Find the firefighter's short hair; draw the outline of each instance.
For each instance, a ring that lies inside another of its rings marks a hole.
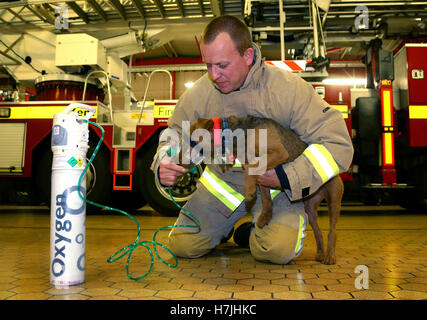
[[[247,48],[252,48],[252,40],[250,32],[248,28],[243,21],[238,18],[234,16],[227,15],[223,15],[215,18],[209,22],[209,23],[205,28],[201,36],[202,42],[208,44],[214,41],[218,35],[223,32],[227,32],[235,45],[238,51],[242,57]]]

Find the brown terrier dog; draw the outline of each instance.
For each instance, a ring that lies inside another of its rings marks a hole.
[[[314,232],[317,246],[316,260],[328,264],[335,264],[336,226],[341,208],[341,202],[344,190],[344,186],[341,177],[337,175],[324,184],[314,193],[303,199],[305,211],[309,218],[309,222]],[[227,118],[230,131],[242,128],[246,135],[248,129],[255,129],[255,154],[259,154],[259,129],[266,129],[267,134],[266,161],[267,161],[266,170],[274,169],[277,166],[294,160],[303,153],[307,146],[294,132],[283,127],[273,120],[269,119],[252,117],[240,118],[232,116]],[[252,205],[256,196],[258,175],[249,174],[251,168],[258,168],[259,163],[250,163],[247,158],[238,160],[244,164],[244,173],[245,185],[244,189],[245,203],[248,210]],[[322,234],[317,222],[317,213],[319,205],[323,199],[327,200],[329,216],[329,230],[327,250],[325,254]],[[272,201],[270,193],[270,188],[259,185],[261,193],[262,203],[262,212],[257,221],[257,226],[261,228],[271,220],[272,216]],[[212,119],[207,119],[199,118],[197,122],[193,123],[190,128],[191,133],[198,128],[202,128],[213,132],[214,123]],[[233,141],[233,150],[237,150],[236,145],[236,141]],[[226,169],[232,165],[225,165]]]

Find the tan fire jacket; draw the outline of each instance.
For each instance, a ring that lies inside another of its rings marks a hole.
[[[187,120],[192,123],[200,117],[206,118],[235,116],[242,117],[249,115],[273,119],[283,126],[292,130],[309,146],[306,151],[291,163],[287,163],[282,166],[287,181],[285,191],[291,201],[298,200],[314,192],[326,181],[339,173],[346,171],[350,166],[353,155],[353,147],[343,118],[340,112],[329,106],[315,91],[312,86],[297,75],[266,64],[261,57],[259,48],[254,44],[255,56],[254,63],[245,81],[239,90],[226,94],[221,93],[214,85],[207,74],[198,79],[194,86],[186,91],[178,101],[175,110],[168,123],[169,128],[181,132],[182,121]],[[243,185],[243,171],[228,170],[224,173],[215,165],[209,165],[210,170],[219,178],[226,182],[230,182],[237,185]],[[151,170],[157,173],[158,165],[158,158],[156,154]],[[160,148],[164,143],[160,137]],[[283,176],[281,180],[283,187]]]

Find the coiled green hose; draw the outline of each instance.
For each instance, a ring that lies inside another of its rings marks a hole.
[[[127,216],[135,222],[137,229],[137,236],[134,242],[126,246],[119,250],[107,259],[107,263],[112,263],[117,261],[127,255],[128,256],[126,264],[126,272],[129,279],[137,281],[146,277],[151,273],[154,263],[154,256],[152,250],[148,245],[151,244],[158,259],[169,267],[174,268],[178,267],[178,259],[168,247],[156,241],[156,237],[159,232],[163,230],[177,228],[177,227],[192,228],[200,228],[200,221],[189,212],[183,208],[175,201],[171,192],[171,187],[168,188],[169,194],[173,203],[192,219],[197,224],[193,225],[180,225],[166,226],[158,229],[154,234],[152,240],[148,240],[140,241],[141,231],[139,224],[135,218],[130,214],[122,210],[96,203],[87,199],[81,194],[80,187],[81,182],[88,168],[93,161],[103,141],[105,132],[103,128],[98,124],[88,120],[83,120],[83,122],[92,124],[101,130],[102,135],[90,159],[84,169],[78,181],[78,194],[81,199],[92,205],[105,209],[121,213]],[[146,248],[150,254],[151,262],[149,270],[143,275],[138,277],[134,277],[130,275],[129,268],[131,257],[133,252],[138,246],[142,246]],[[157,246],[159,246],[166,250],[173,258],[175,262],[174,264],[170,264],[161,258],[157,251]]]

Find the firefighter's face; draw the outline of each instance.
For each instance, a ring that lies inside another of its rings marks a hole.
[[[248,48],[243,55],[240,55],[228,33],[220,33],[213,42],[206,44],[202,42],[200,47],[203,60],[206,64],[210,78],[214,81],[219,89],[223,93],[229,93],[239,88],[244,82],[253,62],[254,52],[252,48]]]

